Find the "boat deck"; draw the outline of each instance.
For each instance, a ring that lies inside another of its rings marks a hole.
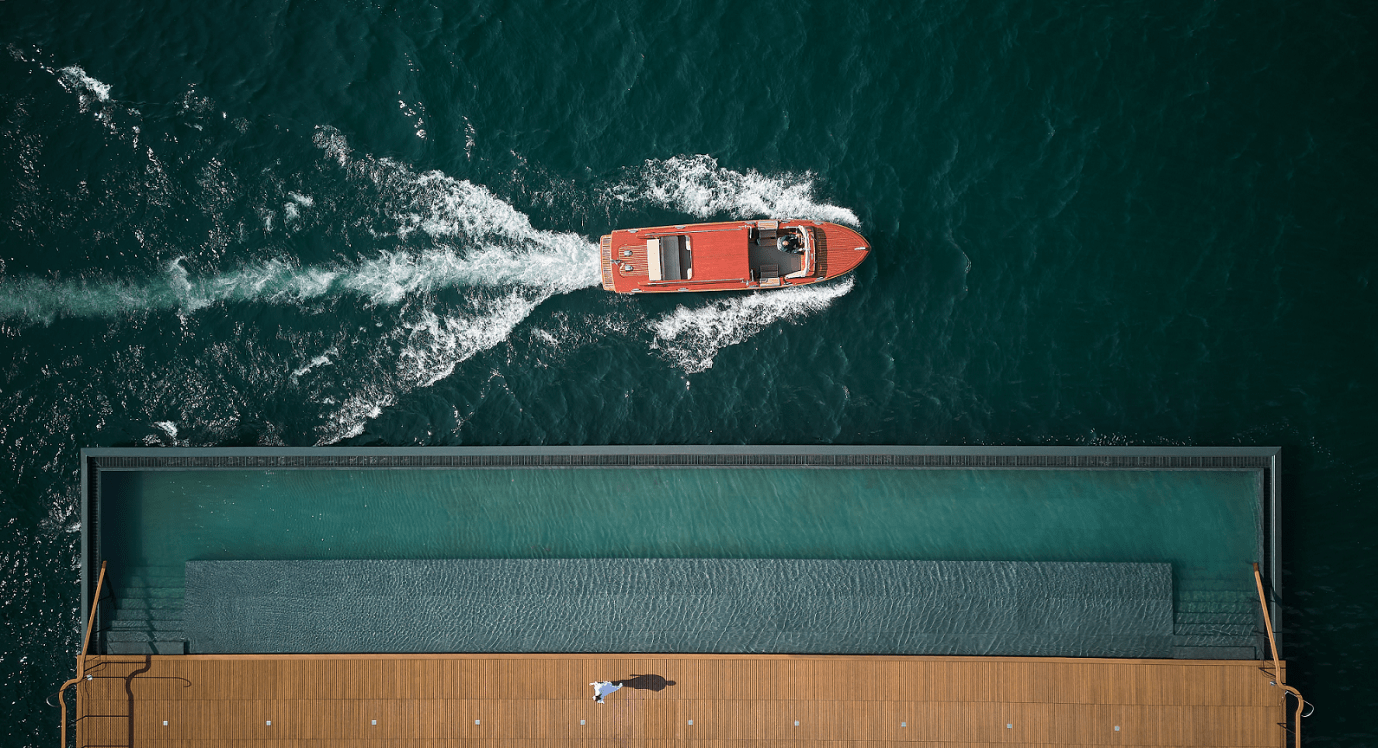
[[[865,259],[871,247],[862,236],[850,228],[827,222],[807,220],[772,221],[781,230],[803,228],[809,231],[815,248],[813,272],[806,276],[786,278],[802,269],[804,257],[779,251],[775,248],[773,236],[767,242],[749,241],[749,233],[759,221],[738,221],[653,227],[616,231],[600,238],[600,270],[603,289],[621,293],[744,290],[807,284],[836,277],[852,270]],[[682,275],[678,270],[659,280],[650,280],[652,265],[645,240],[663,236],[687,236],[690,247],[683,250],[673,266],[685,270]]]
[[[803,256],[789,253],[777,249],[775,240],[772,238],[748,242],[748,259],[750,268],[755,278],[762,278],[762,267],[774,266],[779,277],[784,277],[801,269],[803,265]],[[823,232],[814,232],[821,236]]]
[[[435,655],[161,656],[88,657],[90,680],[78,684],[77,746],[210,746],[255,745],[294,746],[647,746],[870,746],[911,744],[974,745],[1013,744],[1199,746],[1279,746],[1284,744],[1282,695],[1255,661],[1119,660],[1014,658],[667,655],[653,657],[585,655]],[[602,706],[591,701],[591,680],[630,680]]]

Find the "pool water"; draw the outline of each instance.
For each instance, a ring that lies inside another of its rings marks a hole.
[[[642,652],[977,655],[1170,658],[1176,645],[1170,566],[1165,564],[947,561],[611,558],[607,559],[552,559],[197,561],[186,563],[182,635],[190,653],[508,652]]]
[[[1249,564],[1260,559],[1262,475],[1254,470],[1105,470],[654,468],[484,469],[406,470],[188,470],[102,471],[102,550],[118,584],[119,570],[145,566],[177,566],[191,560],[562,558],[726,558],[1095,561],[1169,562],[1179,584],[1206,580],[1244,591],[1253,589]]]

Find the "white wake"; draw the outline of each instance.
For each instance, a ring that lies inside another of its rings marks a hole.
[[[688,373],[705,371],[713,366],[715,357],[722,348],[742,343],[780,321],[796,322],[826,309],[837,299],[849,292],[855,281],[850,275],[841,281],[827,284],[794,287],[720,299],[700,307],[678,306],[675,311],[649,324],[656,337],[653,344],[668,360]]]
[[[860,223],[855,213],[849,209],[819,201],[815,196],[815,182],[813,173],[768,175],[752,169],[743,173],[721,167],[715,158],[704,154],[648,161],[608,190],[609,196],[618,202],[630,204],[646,203],[704,218],[726,215],[736,218],[792,218],[828,221],[856,226]]]
[[[181,368],[206,406],[222,400],[250,402],[283,389],[320,407],[318,442],[329,443],[356,436],[408,392],[440,384],[466,360],[499,346],[550,349],[556,362],[571,350],[610,335],[646,341],[657,355],[689,373],[707,371],[723,348],[744,343],[775,324],[798,322],[825,309],[852,288],[853,281],[755,294],[714,297],[647,321],[635,304],[605,304],[585,315],[556,312],[524,336],[512,334],[543,302],[555,295],[598,285],[598,246],[584,235],[536,229],[528,215],[481,184],[354,151],[339,130],[320,126],[314,134],[323,180],[308,175],[270,175],[255,183],[211,157],[194,181],[201,191],[164,173],[170,168],[155,155],[156,142],[140,145],[142,115],[114,97],[111,87],[73,66],[46,69],[80,106],[133,148],[150,176],[123,186],[180,222],[177,206],[200,207],[214,226],[205,248],[174,249],[184,238],[160,223],[123,226],[147,251],[174,258],[135,278],[92,272],[74,277],[0,277],[0,319],[47,325],[65,317],[132,317],[175,310],[186,322],[232,304],[294,305],[319,322],[349,304],[369,310],[370,325],[360,326],[358,315],[288,330],[253,329],[238,341],[191,342],[177,349],[204,363],[228,354],[252,376],[256,394],[218,391],[248,385],[218,378],[190,364]],[[814,174],[741,172],[723,168],[711,157],[700,155],[646,161],[609,185],[589,191],[554,191],[549,209],[584,214],[593,206],[623,205],[629,216],[653,206],[695,217],[795,217],[858,224],[854,212],[818,199]],[[242,216],[275,239],[324,226],[367,232],[382,248],[327,263],[304,263],[286,250],[229,265],[237,199],[247,194],[245,182],[262,187]],[[185,403],[177,419],[156,421],[167,439],[213,427],[206,421],[233,424],[237,417]],[[189,92],[181,117],[211,140],[215,122],[228,116]],[[290,354],[267,353],[255,340],[275,335],[293,343]],[[475,143],[471,125],[465,154]]]

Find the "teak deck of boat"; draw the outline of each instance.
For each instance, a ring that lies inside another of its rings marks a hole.
[[[77,746],[483,746],[492,748],[562,746],[833,746],[1021,744],[1187,746],[1279,746],[1285,743],[1282,695],[1255,661],[1108,660],[1024,658],[671,655],[388,655],[190,656],[104,656],[88,658],[90,679],[77,685]],[[640,676],[600,705],[592,701],[591,681],[631,679]]]

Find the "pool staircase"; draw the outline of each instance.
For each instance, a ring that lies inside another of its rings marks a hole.
[[[186,640],[183,628],[184,566],[147,566],[130,569],[119,587],[121,595],[115,599],[113,609],[107,611],[107,620],[100,633],[103,652],[109,654],[186,654]]]
[[[1207,578],[1183,579],[1176,578],[1173,655],[1177,659],[1260,659],[1266,650],[1259,621],[1258,603],[1249,593],[1240,591],[1237,579],[1215,579]]]

